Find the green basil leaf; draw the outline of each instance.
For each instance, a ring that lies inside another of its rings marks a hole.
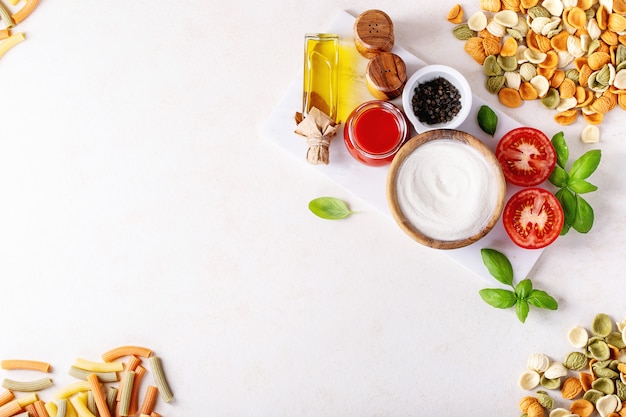
[[[551,141],[554,148],[556,152],[557,158],[557,163],[561,168],[565,168],[569,157],[569,150],[564,138],[564,132],[560,132],[553,136]]]
[[[493,249],[483,248],[481,252],[482,259],[490,274],[500,282],[506,285],[512,286],[513,280],[513,271],[511,263],[505,255]]]
[[[586,233],[592,228],[594,220],[594,213],[593,209],[585,199],[578,195],[576,196],[577,206],[576,215],[572,226],[577,232],[582,233]]]
[[[580,179],[585,179],[589,177],[597,168],[600,162],[601,158],[601,150],[590,150],[584,154],[574,162],[571,169],[569,174],[571,178]]]
[[[345,202],[339,199],[332,197],[320,197],[310,201],[308,206],[311,212],[312,212],[319,217],[326,219],[333,220],[342,219],[347,217],[353,213]]]
[[[525,323],[527,317],[529,312],[529,305],[527,301],[525,300],[519,300],[516,305],[516,314],[519,320],[523,323]]]
[[[493,136],[496,130],[498,122],[498,118],[495,112],[489,107],[483,104],[478,111],[477,120],[480,127],[484,132]]]
[[[568,185],[571,190],[578,194],[582,194],[591,192],[596,191],[598,187],[582,179],[572,179]]]
[[[530,279],[524,279],[519,282],[515,287],[515,293],[518,298],[518,299],[525,300],[531,293],[533,289],[533,287],[532,283]]]
[[[527,299],[528,303],[536,307],[551,310],[558,310],[558,302],[551,296],[546,292],[542,290],[533,290]]]
[[[490,289],[481,289],[479,293],[482,299],[487,303],[493,307],[502,309],[509,308],[516,304],[517,298],[514,292],[509,290],[492,288]]]
[[[568,185],[569,175],[566,170],[559,165],[556,165],[554,169],[549,178],[549,181],[554,185],[558,187],[564,187]]]
[[[571,227],[575,220],[576,216],[577,208],[577,204],[576,195],[570,190],[566,188],[561,188],[555,195],[560,203],[563,209],[564,213],[564,224]]]
[[[571,229],[571,225],[565,224],[564,225],[560,233],[561,236],[566,235],[569,231]]]
[[[530,311],[530,306],[528,305],[528,301],[524,300],[519,300],[516,305],[515,308],[515,313],[517,317],[522,323],[526,323],[526,317],[528,317],[528,311]]]

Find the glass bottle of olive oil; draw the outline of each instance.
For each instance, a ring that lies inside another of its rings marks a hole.
[[[338,72],[339,42],[339,38],[337,34],[317,33],[317,34],[305,34],[304,78],[303,93],[303,115],[306,115],[312,107],[316,107],[336,121],[337,112]]]

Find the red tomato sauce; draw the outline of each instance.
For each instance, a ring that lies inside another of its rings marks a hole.
[[[389,103],[380,101],[372,101],[358,107],[349,118],[344,129],[344,140],[351,155],[361,162],[370,165],[382,165],[390,162],[407,137],[409,129],[403,114],[396,107]]]

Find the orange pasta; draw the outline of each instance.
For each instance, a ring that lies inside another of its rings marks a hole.
[[[107,404],[106,399],[103,394],[101,385],[98,379],[97,375],[92,373],[86,378],[91,388],[96,406],[99,413],[100,417],[110,417],[110,411]]]
[[[7,403],[15,398],[15,397],[12,391],[10,390],[6,390],[1,394],[0,395],[0,406],[7,404]]]
[[[40,0],[27,0],[25,5],[22,8],[12,15],[13,21],[14,19],[15,24],[18,24],[27,18],[33,11],[37,6]]]
[[[102,359],[106,362],[110,362],[122,357],[127,356],[138,356],[146,358],[152,356],[152,350],[141,346],[127,345],[129,346],[121,346],[110,350],[106,352],[101,355]]]
[[[33,404],[29,404],[24,407],[25,411],[27,412],[29,417],[39,417],[37,410],[35,407],[34,402]]]
[[[150,417],[161,417],[161,415],[159,413],[153,412],[150,415]]]
[[[138,414],[148,415],[152,413],[158,396],[159,395],[158,388],[151,385],[147,387],[143,402]]]
[[[18,401],[17,400],[13,400],[0,407],[0,417],[9,417],[14,415],[22,411],[22,407]]]
[[[10,30],[5,28],[5,29],[0,30],[0,40],[8,38],[11,35]]]
[[[50,372],[51,365],[45,362],[30,360],[10,359],[8,360],[2,360],[0,363],[0,368],[7,370],[31,370],[45,372]]]
[[[135,376],[130,399],[130,403],[129,410],[130,414],[136,414],[138,407],[139,390],[141,381],[146,373],[146,369],[142,366],[138,366],[135,371]]]
[[[43,401],[39,400],[32,404],[34,407],[36,411],[38,417],[50,417],[45,407],[45,403]]]
[[[129,360],[125,367],[125,370],[130,371],[132,371],[136,369],[141,363],[142,362],[141,359],[136,356],[132,355]]]

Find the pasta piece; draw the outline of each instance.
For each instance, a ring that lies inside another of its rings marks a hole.
[[[59,399],[57,402],[57,417],[67,417],[67,399]]]
[[[119,391],[116,387],[110,386],[109,386],[107,391],[107,395],[106,399],[109,410],[112,416],[113,415],[115,414],[115,408],[117,401],[117,395]]]
[[[134,382],[135,372],[133,371],[124,372],[124,376],[122,380],[120,388],[121,396],[119,403],[119,409],[118,411],[120,416],[128,416],[129,414],[131,396]]]
[[[73,367],[93,372],[118,372],[123,371],[124,365],[122,362],[96,362],[79,358],[75,360]]]
[[[30,370],[44,372],[50,372],[51,365],[48,363],[40,361],[28,360],[12,359],[7,360],[2,360],[0,363],[0,367],[5,370]]]
[[[7,403],[15,398],[15,397],[12,391],[10,390],[6,390],[1,394],[0,395],[0,406],[1,406]]]
[[[0,406],[0,417],[9,417],[21,412],[23,408],[17,400],[13,400],[2,406]]]
[[[89,411],[93,414],[97,416],[98,410],[97,412],[97,407],[96,405],[94,396],[93,391],[89,390],[91,391],[87,391],[87,394],[86,405]]]
[[[132,355],[125,367],[125,370],[129,371],[133,370],[134,371],[141,363],[142,362],[141,359],[136,356]]]
[[[111,362],[119,358],[126,356],[138,356],[148,358],[153,354],[152,350],[144,347],[138,346],[128,345],[130,346],[121,346],[110,350],[102,354],[102,359],[106,362]]]
[[[75,394],[89,390],[90,388],[89,384],[85,381],[78,381],[67,386],[60,391],[56,393],[55,397],[58,399],[67,399]]]
[[[58,417],[58,408],[56,404],[53,402],[49,401],[45,403],[45,408],[49,416],[50,417]]]
[[[48,413],[44,402],[40,400],[38,400],[32,404],[34,407],[37,416],[40,417],[50,417],[49,413]]]
[[[152,412],[149,417],[160,417],[162,416],[158,413],[154,412]]]
[[[78,417],[96,417],[88,408],[86,403],[87,401],[87,395],[84,391],[76,395],[72,396],[69,400],[76,412]]]
[[[25,408],[25,409],[29,416],[39,417],[36,409],[34,403],[32,404],[28,404]]]
[[[9,29],[15,26],[15,23],[9,11],[4,5],[4,4],[0,3],[0,18],[4,23],[6,28]]]
[[[13,20],[15,24],[19,24],[29,16],[37,6],[40,0],[26,0],[26,4],[22,8],[12,15]]]
[[[93,394],[94,401],[100,417],[111,417],[110,411],[106,401],[106,399],[102,391],[102,387],[98,378],[97,374],[90,374],[88,377],[88,382],[91,388],[91,391]]]
[[[34,403],[35,402],[39,399],[36,393],[29,393],[31,394],[16,399],[17,403],[23,408],[30,404]]]
[[[135,369],[135,374],[132,391],[131,395],[129,413],[132,414],[136,414],[139,407],[138,402],[140,383],[147,371],[144,367],[138,366],[136,370]]]
[[[78,417],[78,414],[75,409],[71,402],[68,400],[67,399],[67,404],[66,417]]]
[[[69,371],[68,374],[78,379],[85,380],[85,382],[90,374],[96,374],[100,382],[105,383],[115,382],[119,381],[119,377],[117,372],[93,372],[82,369],[72,366]]]
[[[160,359],[158,356],[153,356],[148,359],[148,361],[152,371],[155,383],[158,388],[162,398],[166,403],[171,401],[173,398],[173,394],[171,390],[165,377]]]
[[[2,383],[2,386],[7,389],[14,391],[25,392],[32,392],[39,391],[52,386],[52,380],[48,377],[30,381],[18,381],[5,378]]]
[[[0,42],[0,57],[1,57],[10,49],[22,41],[26,39],[24,33],[20,32],[19,33],[13,34],[8,37]]]
[[[154,407],[159,394],[158,389],[156,386],[151,385],[147,387],[145,395],[139,413],[142,415],[148,415],[153,412]]]

